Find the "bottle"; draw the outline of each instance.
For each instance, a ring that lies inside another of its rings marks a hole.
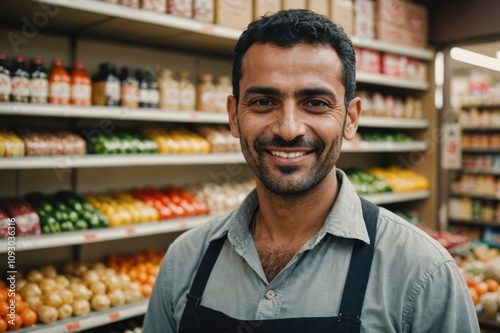
[[[28,71],[30,76],[30,103],[48,103],[49,87],[48,75],[43,65],[43,59],[39,58],[30,58],[30,66]]]
[[[229,76],[220,76],[218,79],[218,84],[216,85],[215,100],[215,107],[216,111],[221,112],[227,112],[227,97],[232,94],[232,87],[231,80]]]
[[[0,102],[7,102],[10,100],[10,96],[12,87],[10,73],[10,71],[7,65],[7,58],[6,54],[0,53]]]
[[[215,87],[213,83],[213,74],[205,73],[198,75],[198,83],[196,87],[196,110],[203,111],[215,111]]]
[[[69,104],[70,100],[71,91],[70,87],[70,83],[71,79],[68,73],[64,67],[64,61],[61,59],[53,59],[52,63],[52,67],[49,78],[49,84],[50,88],[49,97],[49,102],[55,104]]]
[[[120,81],[121,89],[121,104],[123,107],[134,108],[138,108],[139,96],[139,84],[133,75],[131,66],[125,66],[121,68],[119,77]]]
[[[148,84],[148,93],[147,98],[149,103],[149,107],[152,108],[158,108],[159,106],[159,85],[155,78],[154,79],[154,75],[151,71],[147,70],[145,72],[145,78]]]
[[[139,108],[148,108],[150,107],[149,98],[149,86],[144,69],[138,68],[135,72],[135,76],[138,81],[138,86],[139,90],[138,97],[138,104]]]
[[[182,110],[191,110],[191,111],[195,110],[196,104],[196,90],[194,85],[189,79],[189,72],[185,71],[181,71],[179,74],[180,79],[179,80],[179,109]]]
[[[94,77],[92,87],[92,101],[94,105],[109,106],[120,106],[120,81],[117,75],[116,70],[114,64],[105,62],[99,64],[99,70],[96,76]]]
[[[29,103],[29,85],[30,87],[29,74],[25,68],[25,57],[21,56],[15,56],[12,58],[11,81],[11,101],[16,102]]]
[[[179,84],[173,77],[173,71],[169,69],[162,69],[158,78],[158,80],[160,95],[159,107],[162,109],[171,110],[179,110]]]
[[[90,106],[92,101],[92,82],[90,78],[85,71],[85,64],[82,62],[74,62],[72,67],[73,67],[71,75],[71,99],[70,103],[73,105]]]

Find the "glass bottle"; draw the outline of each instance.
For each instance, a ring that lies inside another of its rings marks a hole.
[[[231,80],[229,76],[219,76],[217,86],[216,84],[215,101],[215,107],[216,111],[221,112],[227,112],[227,97],[232,94],[232,87]]]
[[[199,75],[198,76],[198,83],[196,87],[196,110],[203,111],[215,111],[215,86],[213,83],[213,75],[208,73],[204,73]]]
[[[148,108],[150,107],[149,98],[149,86],[144,69],[138,68],[135,72],[135,76],[138,81],[138,86],[139,90],[138,97],[138,104],[139,108]]]
[[[185,71],[181,71],[179,74],[179,110],[189,110],[193,111],[196,107],[196,90],[194,85],[189,79],[189,72]]]
[[[151,71],[147,70],[145,72],[145,77],[148,84],[148,95],[149,107],[152,108],[158,108],[159,106],[160,93],[159,92],[159,85],[155,78],[153,73]]]
[[[56,58],[52,62],[52,68],[49,77],[49,84],[50,88],[49,93],[49,102],[53,104],[69,104],[71,92],[70,85],[71,80],[70,76],[64,67],[64,60]]]
[[[124,107],[133,108],[137,108],[139,105],[139,83],[133,75],[131,66],[125,66],[121,68],[119,77],[120,81],[121,89],[121,105]]]
[[[169,69],[162,69],[158,78],[158,80],[160,95],[159,107],[162,109],[171,110],[179,110],[179,83],[174,79],[173,75],[173,71]]]
[[[90,106],[92,101],[92,82],[89,76],[85,71],[85,64],[82,62],[74,62],[72,67],[71,78],[71,99],[70,103],[74,105]]]
[[[94,105],[111,106],[120,106],[120,82],[116,72],[116,69],[113,63],[104,62],[99,64],[99,69],[98,73],[94,78],[92,86],[92,101]]]
[[[43,65],[43,59],[39,58],[30,58],[30,66],[28,71],[30,75],[30,103],[48,103],[49,87],[48,74]]]
[[[10,73],[10,71],[7,65],[7,55],[2,53],[0,53],[0,102],[7,102],[10,100],[10,96],[12,87]]]
[[[29,74],[25,68],[26,59],[22,56],[15,56],[12,58],[11,79],[11,86],[12,84],[11,93],[11,101],[15,102],[19,102],[28,103],[29,99],[29,85],[30,87]]]

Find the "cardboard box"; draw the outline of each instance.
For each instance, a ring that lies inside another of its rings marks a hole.
[[[428,14],[427,9],[423,6],[417,4],[411,3],[405,3],[405,15],[406,17],[405,22],[407,29],[408,29],[414,32],[419,32],[423,34],[427,34],[428,26]]]
[[[405,29],[400,26],[393,24],[389,22],[383,22],[378,21],[376,24],[376,38],[383,41],[402,44],[408,44],[407,37],[408,39],[408,35]]]
[[[370,0],[355,0],[354,5],[354,12],[355,17],[354,30],[355,35],[360,37],[367,38],[375,39],[375,2]]]
[[[178,16],[183,17],[191,18],[193,13],[192,8],[192,0],[168,0],[167,3],[167,13]]]
[[[281,0],[254,0],[253,18],[255,19],[260,17],[266,14],[267,13],[275,13],[281,10]]]
[[[354,33],[357,36],[361,38],[367,38],[374,39],[375,37],[375,25],[374,21],[371,21],[355,20]]]
[[[192,18],[196,20],[209,23],[213,23],[214,21],[214,0],[193,0],[192,6],[193,10],[193,14]]]
[[[328,0],[307,0],[306,7],[308,9],[322,15],[329,16],[330,6],[330,1]]]
[[[305,9],[306,7],[306,0],[282,0],[282,5],[281,3],[282,9]]]
[[[215,5],[215,24],[231,27],[238,29],[245,29],[252,20],[253,16],[253,2],[246,0],[216,0]]]
[[[405,2],[401,0],[378,0],[376,7],[376,19],[377,23],[382,23],[394,25],[399,26],[404,26],[406,23],[405,6]]]
[[[354,8],[352,0],[332,0],[330,7],[330,13],[329,18],[334,22],[340,25],[348,35],[354,35]]]
[[[428,44],[427,33],[416,32],[409,29],[405,29],[405,35],[406,35],[405,39],[405,43],[410,46],[418,47],[423,48],[427,47]]]

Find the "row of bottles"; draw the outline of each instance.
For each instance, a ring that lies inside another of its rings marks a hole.
[[[205,73],[198,75],[198,81],[196,85],[191,82],[187,71],[181,71],[176,79],[171,69],[162,69],[156,78],[152,71],[141,68],[134,70],[129,66],[123,66],[118,73],[114,64],[106,62],[100,64],[97,73],[91,78],[86,74],[84,62],[74,62],[71,71],[67,72],[62,59],[53,59],[50,72],[45,71],[42,58],[31,58],[27,70],[25,56],[13,56],[11,68],[7,67],[7,58],[6,54],[0,54],[0,101],[64,104],[80,105],[117,106],[132,108],[157,108],[169,110],[192,110],[225,112],[227,96],[232,94],[231,79],[227,76],[220,76],[215,84],[213,74]]]

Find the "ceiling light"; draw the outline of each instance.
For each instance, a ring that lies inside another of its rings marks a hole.
[[[500,61],[499,59],[487,56],[460,48],[454,46],[450,51],[450,55],[452,59],[459,61],[477,66],[486,68],[497,71],[500,71]]]

